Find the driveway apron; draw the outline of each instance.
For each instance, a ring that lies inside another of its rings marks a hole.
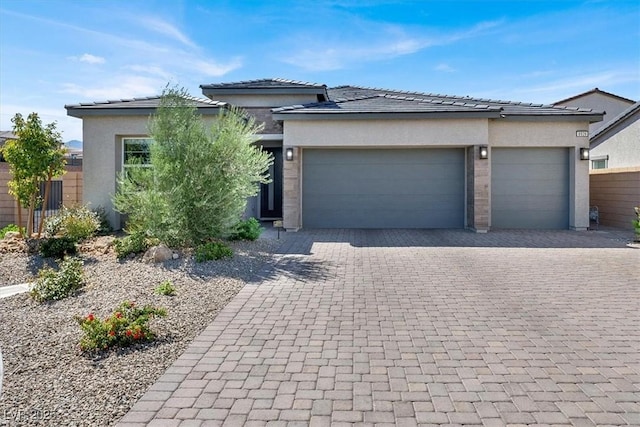
[[[419,425],[640,425],[640,250],[628,247],[625,242],[606,232],[541,232],[497,231],[482,235],[460,230],[312,230],[286,235],[277,261],[262,272],[262,282],[247,285],[117,424],[121,426],[252,425],[260,426]]]

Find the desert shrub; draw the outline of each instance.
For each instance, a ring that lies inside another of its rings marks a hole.
[[[196,246],[214,238],[225,237],[233,231],[233,227],[246,208],[247,198],[257,195],[261,183],[269,183],[268,170],[273,161],[272,156],[254,144],[263,126],[237,108],[221,109],[219,117],[210,128],[206,126],[198,112],[192,98],[185,90],[166,88],[163,93],[158,107],[149,122],[149,131],[153,141],[150,145],[150,163],[152,167],[129,168],[118,176],[118,190],[113,199],[116,210],[129,216],[129,230],[146,232],[169,246]]]
[[[108,220],[107,214],[105,208],[101,206],[96,207],[93,211],[99,221],[99,225],[96,231],[96,234],[101,235],[107,235],[113,231],[112,227]]]
[[[50,237],[59,235],[70,238],[77,242],[93,236],[100,226],[100,222],[96,213],[89,210],[87,206],[79,205],[77,206],[67,207],[63,206],[60,210],[46,220],[45,225],[45,234]]]
[[[147,305],[141,308],[137,307],[134,302],[124,301],[114,312],[103,320],[90,313],[84,317],[75,317],[82,330],[83,335],[79,344],[82,351],[92,352],[104,350],[115,347],[125,347],[138,342],[154,340],[155,335],[148,325],[150,319],[155,316],[160,317],[166,316],[166,310]]]
[[[145,234],[141,232],[137,232],[114,240],[114,247],[118,259],[123,259],[129,255],[141,253],[148,249],[149,245]]]
[[[253,241],[258,239],[261,234],[264,230],[261,226],[259,221],[255,218],[249,218],[249,219],[240,221],[234,228],[234,230],[230,237],[231,239],[236,240],[249,240]]]
[[[218,241],[214,241],[201,245],[196,248],[195,254],[195,258],[196,262],[202,262],[210,260],[216,260],[224,258],[233,256],[233,251],[227,245],[222,242]]]
[[[20,232],[20,227],[14,224],[10,224],[0,229],[0,239],[4,239],[6,233],[11,232]],[[22,233],[26,232],[25,231],[24,227],[22,227]]]
[[[634,207],[634,210],[636,215],[636,219],[632,221],[634,229],[635,235],[635,239],[636,241],[640,241],[640,207]]]
[[[166,280],[168,281],[163,282],[155,288],[155,293],[160,295],[169,296],[174,296],[176,293],[176,289],[171,282],[172,281]]]
[[[30,292],[30,296],[35,300],[39,302],[59,300],[65,298],[82,286],[83,280],[83,276],[82,261],[77,258],[70,257],[65,259],[60,263],[58,271],[49,267],[45,267],[39,271],[39,276]]]
[[[40,241],[39,248],[40,254],[44,257],[62,258],[67,255],[72,255],[77,252],[76,241],[69,237],[51,237]]]

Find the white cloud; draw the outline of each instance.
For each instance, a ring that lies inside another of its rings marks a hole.
[[[149,17],[145,17],[140,20],[141,24],[151,30],[159,33],[174,39],[192,48],[197,48],[196,44],[192,41],[182,32],[177,28],[171,24],[163,20],[157,18]]]
[[[456,72],[457,70],[445,63],[441,63],[434,67],[434,70],[438,71],[451,73],[452,72]]]
[[[64,93],[76,95],[83,99],[95,101],[121,99],[126,99],[138,97],[158,95],[161,88],[167,84],[165,80],[134,75],[121,75],[111,79],[107,82],[101,82],[99,85],[83,86],[73,83],[63,83],[61,92]]]
[[[166,80],[170,80],[175,77],[169,72],[159,66],[153,65],[130,65],[125,67],[125,69],[131,70],[136,72],[148,74],[157,76],[162,78]]]
[[[342,38],[321,42],[312,42],[323,37],[312,37],[303,35],[287,37],[298,40],[298,47],[293,47],[294,53],[284,57],[283,62],[311,71],[324,71],[341,69],[355,63],[384,60],[415,53],[431,47],[449,45],[465,39],[476,37],[502,24],[502,20],[501,21],[482,22],[468,29],[439,35],[424,35],[424,30],[420,29],[409,31],[401,27],[393,25],[381,25],[372,21],[359,26],[361,32],[345,42]]]
[[[98,56],[93,55],[86,53],[81,56],[77,59],[81,62],[85,62],[91,64],[101,64],[105,63],[105,58]]]
[[[229,63],[224,64],[209,60],[192,60],[189,64],[189,62],[183,64],[194,71],[198,71],[209,77],[219,77],[239,68],[242,66],[242,62],[241,58],[233,58]]]

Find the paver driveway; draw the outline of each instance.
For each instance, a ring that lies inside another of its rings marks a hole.
[[[606,232],[494,232],[484,235],[463,231],[324,230],[286,235],[280,261],[265,273],[263,283],[246,286],[122,420],[120,425],[442,425],[640,425],[640,250],[629,248]]]

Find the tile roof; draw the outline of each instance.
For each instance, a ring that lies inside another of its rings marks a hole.
[[[327,90],[330,100],[326,102],[289,106],[274,109],[273,113],[286,115],[295,114],[387,113],[441,113],[445,114],[454,113],[478,113],[482,112],[486,115],[495,117],[522,116],[544,117],[549,116],[563,117],[583,116],[591,120],[601,119],[602,113],[589,109],[573,107],[559,107],[548,105],[478,98],[393,90],[352,86],[338,86]]]
[[[601,90],[597,87],[590,90],[561,100],[554,103],[553,105],[557,105],[578,99],[588,95],[598,93],[607,96],[615,98],[629,103],[630,104],[634,103],[634,101],[630,99],[608,92]]]
[[[236,82],[220,83],[204,84],[199,86],[203,89],[242,89],[240,88],[249,89],[263,89],[284,88],[288,89],[303,88],[313,88],[322,89],[326,88],[327,85],[279,78],[264,78],[266,79],[261,79],[242,81]]]
[[[65,109],[122,109],[145,108],[157,108],[160,102],[161,96],[154,96],[152,97],[147,97],[127,99],[113,100],[65,105]],[[227,105],[226,103],[212,100],[206,98],[186,97],[186,99],[193,101],[196,107],[201,108],[218,108]]]
[[[303,105],[287,106],[274,109],[273,113],[283,113],[302,112],[310,114],[367,113],[467,113],[489,112],[498,117],[501,110],[500,106],[491,106],[487,104],[469,102],[457,100],[428,99],[412,96],[404,96],[389,94],[379,93],[355,96],[350,98],[335,98],[326,102]]]

